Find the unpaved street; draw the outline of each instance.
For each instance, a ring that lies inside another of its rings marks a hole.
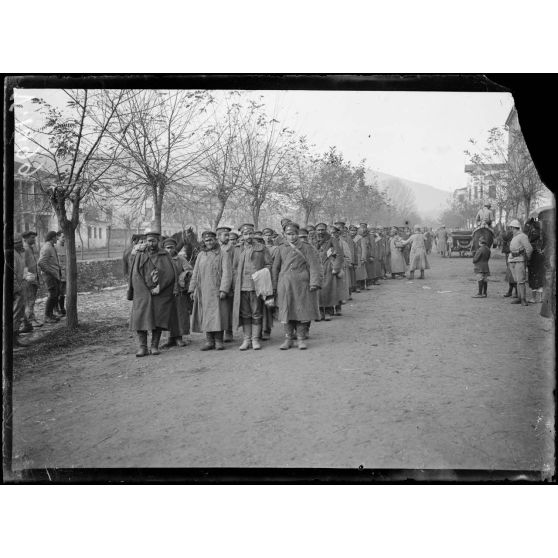
[[[470,298],[476,289],[470,258],[442,259],[434,255],[425,281],[387,280],[371,290],[354,295],[354,300],[343,307],[343,315],[327,323],[312,323],[307,351],[278,351],[283,329],[278,323],[261,351],[240,352],[236,341],[221,352],[199,352],[203,336],[194,334],[190,346],[141,359],[135,358],[135,340],[123,325],[115,329],[112,342],[78,348],[45,359],[39,366],[14,370],[14,468],[71,467],[324,467],[521,469],[548,470],[553,466],[554,424],[554,336],[551,322],[539,316],[540,305],[514,306],[502,297],[508,286],[503,282],[504,260],[493,258],[487,300]],[[108,314],[125,319],[129,311],[124,288],[85,296],[79,300],[99,319]],[[85,309],[80,319],[88,321]]]

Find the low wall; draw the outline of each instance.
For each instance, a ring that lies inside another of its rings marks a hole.
[[[123,272],[122,257],[117,258],[77,261],[78,279],[78,292],[88,292],[102,289],[108,287],[123,285],[127,282],[127,278],[124,277]],[[46,296],[46,291],[43,280],[39,292],[39,296]]]

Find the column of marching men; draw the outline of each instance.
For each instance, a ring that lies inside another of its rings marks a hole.
[[[128,300],[132,301],[130,328],[137,333],[139,349],[135,356],[159,355],[161,348],[186,345],[185,337],[191,331],[205,334],[205,342],[200,350],[223,350],[226,343],[233,343],[235,332],[241,332],[240,351],[259,350],[270,337],[273,324],[280,321],[285,339],[279,348],[284,351],[296,345],[301,350],[306,349],[310,326],[313,321],[331,321],[334,316],[342,316],[342,305],[351,300],[352,295],[379,285],[380,280],[404,277],[408,265],[412,279],[415,270],[420,270],[422,279],[428,266],[423,234],[417,226],[414,235],[406,228],[369,227],[366,222],[348,226],[342,219],[329,226],[324,223],[302,227],[286,218],[281,220],[281,233],[267,227],[258,232],[251,223],[242,224],[236,232],[229,227],[220,227],[213,231],[204,231],[201,236],[201,251],[189,260],[185,245],[181,250],[176,236],[165,238],[152,229],[144,235],[134,235],[132,248],[126,256],[125,269],[129,276]],[[165,342],[160,344],[163,330],[169,332]]]

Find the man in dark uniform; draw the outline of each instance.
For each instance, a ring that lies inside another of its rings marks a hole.
[[[174,298],[179,293],[178,286],[178,280],[171,257],[167,252],[159,246],[160,233],[154,229],[146,233],[146,239],[147,245],[145,249],[136,253],[132,263],[132,270],[130,274],[128,293],[128,300],[133,300],[130,329],[137,331],[139,349],[135,356],[160,355],[159,346],[162,330],[176,331],[178,327],[177,322],[178,318]],[[152,331],[151,350],[147,349],[147,340],[148,330]]]

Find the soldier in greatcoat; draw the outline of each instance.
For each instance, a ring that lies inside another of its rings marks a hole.
[[[306,341],[310,320],[318,320],[320,316],[318,301],[316,294],[322,283],[322,277],[320,261],[316,250],[308,243],[303,241],[298,237],[299,229],[295,223],[291,223],[286,226],[285,233],[285,241],[277,250],[273,261],[272,274],[273,289],[277,294],[279,320],[284,324],[285,340],[279,348],[284,350],[291,348],[296,334],[298,349],[306,349]]]
[[[192,267],[185,257],[181,255],[177,252],[178,241],[174,238],[170,237],[163,241],[163,247],[170,255],[174,266],[177,277],[178,285],[178,292],[175,297],[175,304],[177,312],[176,330],[169,330],[169,336],[167,341],[161,348],[167,348],[175,346],[182,347],[186,345],[183,336],[190,333],[191,300],[188,291],[191,276],[193,271]]]
[[[61,270],[57,252],[54,246],[57,239],[57,233],[54,231],[49,231],[45,237],[45,241],[41,249],[38,265],[42,273],[42,277],[47,287],[48,293],[48,297],[45,306],[45,323],[57,323],[59,319],[53,312],[58,303],[58,299],[60,292]]]
[[[339,245],[331,235],[327,231],[327,225],[323,223],[316,224],[316,238],[317,242],[316,246],[322,267],[323,278],[322,287],[319,292],[320,320],[330,321],[334,313],[334,307],[338,304],[339,290],[339,274],[342,268],[343,262],[343,255],[340,251]]]
[[[197,257],[189,287],[189,291],[193,300],[192,317],[192,331],[205,333],[206,341],[201,350],[205,351],[214,349],[224,350],[223,333],[228,319],[229,307],[227,299],[230,295],[232,278],[231,271],[231,261],[228,255],[222,251],[217,241],[216,234],[212,231],[204,231],[202,234],[203,248]]]
[[[159,345],[162,330],[176,331],[178,327],[177,321],[178,317],[174,298],[178,293],[178,278],[170,255],[159,245],[160,233],[154,230],[146,232],[146,247],[135,254],[130,275],[128,291],[128,300],[133,300],[130,324],[130,329],[137,332],[139,349],[135,356],[160,355]],[[151,331],[151,348],[148,352],[148,331]]]

